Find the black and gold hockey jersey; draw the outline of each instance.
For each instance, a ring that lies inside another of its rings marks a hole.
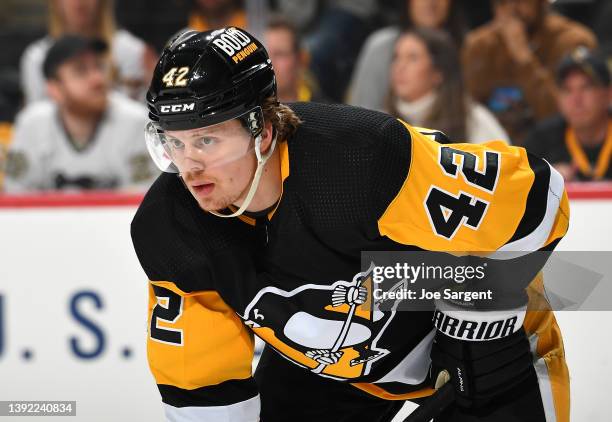
[[[237,219],[221,219],[201,210],[175,174],[163,173],[149,190],[132,223],[132,238],[137,255],[149,279],[148,336],[147,350],[149,365],[159,387],[168,420],[240,420],[241,415],[259,414],[259,398],[251,369],[254,347],[253,336],[219,294],[218,285],[224,283],[224,278],[242,277],[241,269],[253,270],[249,249],[254,243],[254,231]],[[227,419],[225,415],[234,414],[233,419]],[[253,276],[250,271],[245,277]]]
[[[162,175],[144,199],[131,227],[137,254],[151,282],[149,362],[170,412],[185,406],[211,406],[244,403],[257,394],[250,379],[251,330],[287,360],[303,368],[304,372],[336,380],[384,399],[405,399],[423,397],[433,393],[428,386],[429,352],[434,333],[430,312],[378,312],[367,294],[364,304],[343,303],[344,293],[354,286],[371,293],[372,281],[360,268],[361,251],[408,250],[460,251],[535,251],[555,244],[567,231],[569,210],[561,176],[544,161],[527,154],[525,150],[496,141],[485,145],[463,144],[444,145],[436,141],[437,132],[416,129],[385,114],[352,107],[308,103],[291,105],[303,122],[293,137],[279,144],[284,193],[275,209],[266,215],[227,220],[202,212],[175,176]],[[534,335],[534,348],[556,386],[550,390],[559,421],[567,411],[567,375],[558,328],[551,313],[538,312],[525,318],[527,332]]]

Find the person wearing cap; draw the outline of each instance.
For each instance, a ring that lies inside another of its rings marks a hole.
[[[10,146],[6,163],[5,191],[11,193],[72,189],[118,189],[122,188],[145,189],[156,173],[149,164],[144,143],[133,142],[133,138],[142,138],[142,128],[146,119],[146,110],[136,102],[118,93],[109,93],[108,64],[106,55],[108,48],[104,41],[73,35],[67,35],[57,40],[49,50],[43,64],[43,68],[50,99],[37,102],[28,106],[17,115],[13,141]]]
[[[597,42],[595,35],[585,26],[550,11],[549,0],[491,0],[494,16],[492,21],[467,34],[462,54],[462,65],[467,88],[474,99],[492,110],[509,134],[513,144],[522,145],[528,129],[531,125],[557,112],[554,72],[561,58],[578,46],[594,48]]]
[[[566,181],[612,180],[612,120],[610,113],[610,106],[612,99],[612,93],[610,73],[604,60],[597,55],[583,48],[579,48],[564,58],[557,69],[558,103],[560,113],[538,124],[530,133],[526,140],[525,147],[531,152],[546,159],[563,175]]]
[[[24,94],[24,100],[27,104],[47,98],[46,81],[43,73],[42,64],[47,53],[54,41],[68,34],[99,38],[107,42],[109,46],[109,55],[113,88],[135,99],[140,99],[144,94],[145,86],[148,81],[148,57],[151,53],[143,41],[125,29],[117,27],[114,15],[114,0],[48,0],[48,23],[47,34],[26,47],[20,59],[20,70],[21,88]]]

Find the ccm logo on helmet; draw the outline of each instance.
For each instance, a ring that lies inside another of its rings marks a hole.
[[[171,113],[181,113],[195,110],[195,102],[191,102],[193,103],[176,104],[170,105],[164,105],[160,106],[160,113],[166,114]]]
[[[212,40],[212,43],[223,51],[237,63],[243,59],[257,49],[256,43],[251,42],[251,38],[243,32],[235,28],[229,28]]]

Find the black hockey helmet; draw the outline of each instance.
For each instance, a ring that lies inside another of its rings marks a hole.
[[[239,209],[230,214],[222,214],[211,210],[210,212],[221,217],[234,217],[243,213],[250,203],[257,189],[266,162],[275,149],[276,137],[274,132],[268,152],[262,153],[261,148],[264,124],[262,106],[264,99],[276,96],[276,80],[271,62],[263,45],[246,31],[233,27],[213,31],[201,32],[190,30],[184,31],[172,38],[164,49],[155,70],[147,96],[150,120],[145,129],[145,139],[150,155],[161,171],[172,173],[203,169],[224,165],[253,151],[257,160],[257,166],[247,194]],[[183,141],[167,134],[167,132],[204,128],[212,131],[210,127],[233,119],[239,120],[246,131],[233,138],[234,142],[215,142],[205,137]]]
[[[163,130],[184,130],[207,126],[241,116],[260,105],[265,98],[276,95],[276,81],[272,65],[267,53],[261,42],[244,30],[233,27],[229,27],[213,31],[201,32],[190,30],[179,33],[168,42],[155,69],[147,97],[149,112],[149,118]],[[261,121],[248,126],[256,137],[263,126]],[[259,112],[258,120],[263,118]]]

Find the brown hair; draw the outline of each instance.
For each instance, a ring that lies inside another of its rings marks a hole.
[[[111,45],[113,36],[116,30],[115,21],[113,13],[113,0],[97,0],[96,17],[96,21],[91,35],[102,39]],[[48,31],[52,38],[58,38],[66,33],[65,23],[57,0],[52,0],[49,2],[48,25]]]
[[[459,47],[463,44],[463,40],[468,30],[464,10],[467,7],[457,0],[451,0],[451,2],[447,18],[440,30],[444,30],[448,32],[457,47]],[[400,3],[400,25],[403,30],[408,30],[416,27],[410,14],[410,10],[409,3],[413,0],[407,0]]]
[[[412,34],[424,43],[429,54],[434,68],[442,75],[442,81],[437,90],[437,97],[424,124],[429,128],[443,131],[452,141],[464,141],[466,137],[466,123],[468,102],[462,76],[458,50],[449,35],[443,31],[424,28],[413,28],[402,32],[398,38]],[[400,117],[395,105],[397,98],[390,87],[390,92],[387,99],[387,108],[392,115]]]
[[[277,140],[280,142],[285,141],[295,133],[302,121],[292,109],[285,105],[278,102],[276,97],[267,97],[262,104],[262,111],[266,122],[271,122],[273,128],[277,135]]]

